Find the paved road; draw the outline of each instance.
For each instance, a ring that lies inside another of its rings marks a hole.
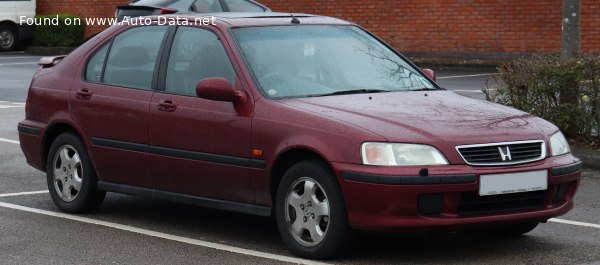
[[[16,123],[23,118],[23,104],[0,102],[0,264],[257,264],[312,263],[308,261],[296,259],[282,246],[272,219],[206,209],[197,207],[110,193],[98,212],[84,215],[63,215],[53,205],[48,194],[44,174],[27,166],[17,143]],[[552,222],[542,225],[526,236],[515,238],[502,238],[477,235],[453,235],[441,234],[419,235],[384,235],[362,234],[354,250],[342,258],[325,262],[335,264],[459,263],[472,264],[486,263],[495,264],[600,264],[600,201],[597,194],[600,189],[600,172],[586,170],[576,201],[576,209],[559,219],[583,222],[576,225]],[[24,103],[29,80],[36,68],[37,57],[0,54],[0,101]],[[486,74],[486,71],[459,71],[439,70],[437,76],[453,78],[440,78],[439,83],[451,90],[480,90],[485,76],[455,77],[462,75]],[[482,93],[459,91],[469,96],[482,98]]]
[[[33,56],[21,53],[0,53],[0,101],[25,102],[28,87],[32,77],[38,67],[36,63],[41,57],[39,56]]]

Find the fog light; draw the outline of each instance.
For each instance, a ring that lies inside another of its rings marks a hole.
[[[422,194],[418,196],[418,210],[421,215],[434,216],[439,216],[443,209],[443,193],[436,193],[434,194]]]

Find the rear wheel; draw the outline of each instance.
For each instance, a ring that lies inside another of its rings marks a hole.
[[[277,190],[275,213],[279,231],[284,242],[295,254],[303,257],[316,259],[329,258],[334,256],[346,249],[351,245],[353,234],[348,224],[345,204],[338,184],[335,177],[323,162],[316,160],[303,161],[291,167],[285,174]]]
[[[501,227],[490,231],[488,232],[492,235],[499,236],[519,236],[527,233],[532,231],[533,230],[538,226],[539,222],[523,222],[525,223],[520,223]]]
[[[16,28],[14,26],[6,25],[0,25],[0,51],[9,51],[13,50],[17,47],[18,43],[18,37]]]
[[[65,133],[58,136],[53,143],[49,151],[46,168],[47,180],[49,191],[55,205],[63,211],[73,213],[87,212],[95,210],[101,203],[105,196],[105,192],[97,190],[97,178],[84,145],[78,137],[71,133]]]

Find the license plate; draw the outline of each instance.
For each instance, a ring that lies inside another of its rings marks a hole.
[[[479,195],[482,196],[495,195],[526,192],[542,190],[547,190],[547,177],[548,175],[547,170],[542,170],[538,171],[534,171],[514,173],[480,175],[480,182]]]

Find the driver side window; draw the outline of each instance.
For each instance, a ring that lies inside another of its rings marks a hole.
[[[172,93],[195,96],[195,87],[199,81],[206,78],[221,77],[230,81],[233,87],[235,81],[236,75],[225,49],[216,34],[208,30],[190,27],[180,27],[177,31],[170,53],[167,70],[165,91]]]

